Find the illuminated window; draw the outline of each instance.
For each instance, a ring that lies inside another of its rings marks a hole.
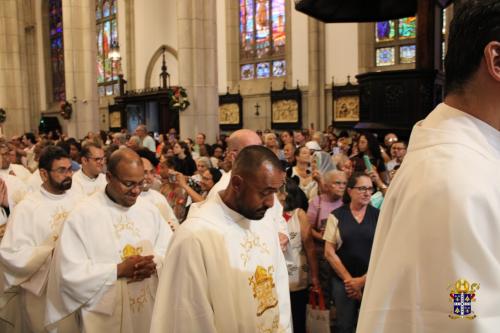
[[[383,21],[375,23],[375,65],[378,67],[392,66],[402,64],[413,64],[416,60],[416,17],[409,17],[396,20]]]
[[[117,16],[116,18],[118,1],[114,0],[96,0],[97,47],[97,79],[99,95],[102,96],[108,96],[117,94],[119,89],[118,84],[118,76],[121,65],[121,60],[112,60],[107,57],[113,43],[118,43]]]
[[[286,75],[285,50],[286,41],[285,24],[285,0],[240,0],[240,78],[243,80],[249,80],[258,78],[281,77]]]
[[[51,0],[48,2],[49,8],[49,29],[50,51],[51,72],[53,92],[52,97],[54,101],[63,101],[66,99],[65,90],[65,81],[64,58],[63,30],[62,9],[62,0]]]

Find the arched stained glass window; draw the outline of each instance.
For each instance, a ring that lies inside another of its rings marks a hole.
[[[416,60],[416,17],[409,17],[396,20],[383,21],[375,23],[375,66],[380,67],[391,66],[403,64],[413,64]]]
[[[249,80],[258,78],[281,77],[286,75],[285,47],[286,43],[285,22],[285,0],[240,0],[240,78],[243,80]]]
[[[53,92],[52,97],[54,101],[63,101],[66,99],[65,90],[65,81],[64,58],[63,27],[62,12],[62,0],[48,0],[49,9],[49,30],[50,52],[51,71]]]
[[[114,0],[96,0],[97,47],[97,79],[99,95],[102,96],[109,96],[118,93],[118,75],[120,71],[121,64],[121,60],[113,60],[108,58],[111,47],[114,43],[118,43],[117,16],[116,18],[118,1]]]

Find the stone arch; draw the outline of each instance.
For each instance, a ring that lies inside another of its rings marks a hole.
[[[146,88],[150,88],[150,84],[152,72],[156,63],[165,50],[166,53],[169,53],[174,56],[177,61],[178,59],[178,52],[173,47],[163,44],[165,45],[160,46],[155,53],[154,53],[149,62],[146,70],[145,77],[144,87]]]

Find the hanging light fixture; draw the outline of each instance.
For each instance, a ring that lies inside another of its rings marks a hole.
[[[112,41],[110,50],[108,54],[108,59],[110,59],[113,61],[117,61],[121,59],[120,51],[118,42],[116,41]]]

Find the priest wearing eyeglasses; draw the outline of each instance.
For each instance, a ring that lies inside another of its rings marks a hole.
[[[172,232],[158,210],[154,205],[139,197],[144,185],[144,169],[142,159],[131,149],[120,149],[112,154],[108,162],[107,183],[105,191],[99,191],[87,199],[70,214],[55,251],[48,286],[47,321],[49,327],[74,311],[79,319],[80,330],[86,332],[149,332],[157,284],[157,273],[160,269]]]
[[[39,161],[39,169],[43,183],[38,190],[30,193],[17,205],[9,219],[5,235],[0,245],[0,258],[2,278],[6,292],[2,296],[2,300],[8,301],[3,310],[16,304],[16,295],[20,295],[21,311],[10,311],[13,316],[2,317],[4,323],[8,322],[15,327],[5,327],[0,324],[0,332],[8,332],[12,329],[24,332],[44,332],[46,288],[46,284],[53,251],[61,230],[69,213],[76,205],[81,196],[69,191],[72,184],[71,158],[61,147],[49,146],[42,151]],[[22,316],[21,322],[16,320],[15,315]],[[72,330],[67,326],[60,326],[66,328],[62,331]],[[64,325],[68,325],[71,321],[66,320]],[[8,310],[1,313],[8,314]]]
[[[72,190],[80,193],[86,196],[88,196],[102,189],[106,186],[106,178],[103,172],[105,161],[105,156],[102,147],[93,143],[87,143],[82,147],[81,154],[82,168],[76,172],[73,177],[73,183]]]

